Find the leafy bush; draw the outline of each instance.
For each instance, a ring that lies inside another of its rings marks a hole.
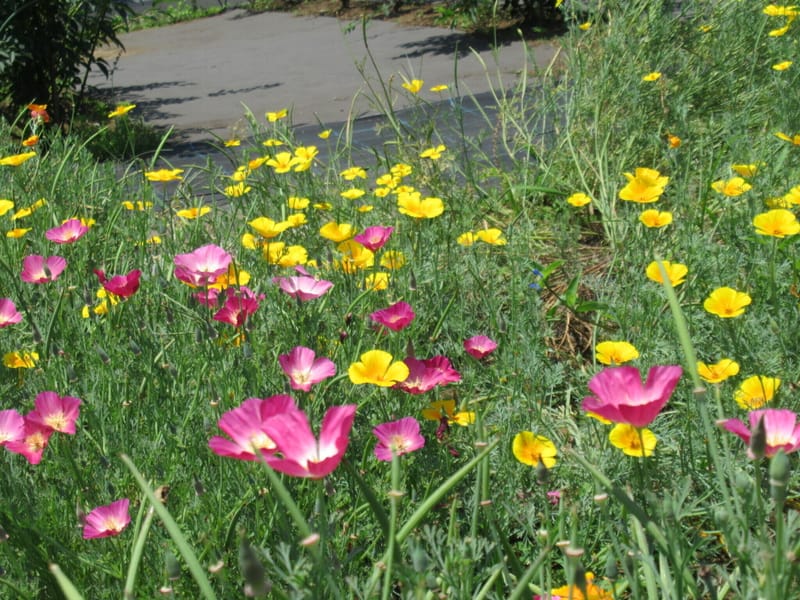
[[[124,0],[0,0],[0,14],[9,15],[0,25],[0,97],[5,107],[25,105],[31,102],[48,103],[51,116],[58,120],[67,116],[75,101],[80,99],[85,89],[86,75],[94,65],[106,74],[108,67],[104,60],[95,57],[94,52],[101,44],[112,43],[122,47],[118,37],[120,23],[124,26],[132,11]]]

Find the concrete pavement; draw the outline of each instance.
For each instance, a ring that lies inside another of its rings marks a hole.
[[[390,87],[390,102],[398,109],[415,100],[401,88],[402,81],[417,78],[426,82],[418,97],[431,102],[455,95],[489,97],[490,90],[504,90],[516,84],[522,71],[548,65],[558,49],[548,42],[530,45],[519,39],[503,41],[495,50],[485,40],[446,29],[398,26],[390,22],[369,21],[366,28],[366,43],[380,73],[380,78],[370,62],[360,23],[346,23],[330,17],[299,17],[284,13],[249,14],[239,8],[214,17],[121,35],[125,53],[103,48],[102,54],[115,69],[109,80],[94,72],[88,81],[117,101],[137,103],[137,113],[154,126],[176,128],[172,144],[194,154],[205,141],[249,135],[244,113],[248,109],[263,123],[265,112],[289,108],[295,125],[313,132],[354,119],[367,122],[382,111],[375,101],[382,80]],[[451,87],[442,94],[431,93],[429,88],[442,83]]]

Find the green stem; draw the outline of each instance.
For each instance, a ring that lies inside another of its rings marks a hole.
[[[393,452],[391,466],[391,489],[389,493],[390,501],[390,513],[388,545],[386,555],[384,578],[384,584],[382,592],[382,600],[389,600],[392,589],[392,575],[393,567],[396,551],[396,534],[398,511],[399,504],[402,494],[400,478],[401,478],[400,457]]]

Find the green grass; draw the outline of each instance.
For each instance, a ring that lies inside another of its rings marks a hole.
[[[792,558],[798,549],[795,456],[749,460],[743,442],[714,425],[718,419],[748,419],[733,394],[752,374],[781,378],[769,407],[797,410],[798,255],[795,235],[779,238],[756,234],[753,219],[800,182],[796,147],[773,134],[795,135],[797,64],[781,72],[771,66],[793,57],[798,25],[782,36],[770,36],[786,19],[762,14],[763,6],[723,0],[695,12],[675,13],[668,2],[608,2],[578,19],[569,10],[563,69],[534,73],[538,83],[499,97],[492,156],[448,147],[435,161],[419,155],[438,142],[435,122],[424,138],[398,128],[396,143],[376,150],[374,162],[353,165],[337,130],[318,146],[330,145],[330,157],[303,170],[278,173],[268,164],[250,166],[244,196],[225,198],[221,192],[233,183],[231,167],[214,164],[188,169],[179,183],[149,184],[142,172],[169,166],[157,156],[117,166],[96,161],[83,142],[40,124],[37,156],[16,167],[0,166],[0,196],[15,203],[0,219],[1,229],[31,228],[22,238],[0,237],[0,296],[13,300],[24,319],[0,330],[1,352],[36,351],[40,361],[31,369],[0,368],[0,409],[29,413],[41,391],[82,399],[76,435],[54,433],[38,466],[4,449],[0,455],[0,591],[10,597],[73,598],[147,597],[164,587],[179,597],[240,597],[245,586],[269,588],[276,598],[529,598],[592,574],[590,598],[789,598],[799,582]],[[216,456],[207,446],[221,416],[249,398],[291,394],[316,431],[330,406],[357,405],[344,462],[323,480],[291,478],[260,464]],[[580,409],[590,379],[605,368],[594,356],[598,342],[627,341],[637,348],[636,368],[681,364],[684,372],[669,402],[649,427],[659,440],[651,457],[628,457],[610,443],[608,427]],[[263,300],[242,328],[222,323],[175,277],[173,258],[207,244],[221,245]],[[388,351],[394,358],[447,356],[462,380],[418,395],[351,381],[347,369],[371,348]],[[241,242],[257,216],[282,221],[299,211],[306,220],[271,240],[306,249],[308,271],[335,284],[325,296],[302,304],[282,293],[271,279],[295,273]],[[328,222],[395,227],[373,264],[349,273],[341,268],[343,250],[318,232]],[[224,149],[237,165],[298,149],[289,123],[249,114],[252,130],[241,146]],[[375,460],[373,426],[407,416],[419,419],[426,446],[389,464]],[[306,392],[291,390],[277,358],[301,344],[334,361],[338,373]],[[401,183],[444,202],[443,214],[418,220],[399,212],[397,194],[379,195],[376,180],[400,162],[412,167]],[[117,536],[84,541],[80,521],[93,507],[130,498],[132,523]],[[96,268],[117,275],[141,269],[140,291],[98,315]],[[550,471],[522,464],[512,454],[512,440],[522,430],[548,437],[559,451]],[[619,198],[629,174],[645,166],[670,178],[658,200],[647,206]],[[24,256],[63,255],[68,266],[56,281],[34,286],[19,279]],[[743,315],[722,320],[703,307],[712,290],[727,285],[753,298]],[[376,331],[368,315],[401,299],[411,305],[417,317],[400,332]],[[475,412],[475,422],[464,427],[425,420],[421,412],[433,400],[453,400],[458,410]],[[721,383],[697,385],[693,355],[709,364],[725,357],[738,361],[741,372]],[[672,290],[646,278],[645,268],[657,258],[687,265],[687,279]],[[57,247],[44,232],[73,217],[95,220],[87,234],[72,244]],[[737,164],[758,164],[747,193],[729,197],[712,190],[712,182],[733,178]],[[468,356],[461,343],[477,333],[494,338],[499,348],[481,361]],[[460,244],[460,235],[493,228],[501,229],[506,244]],[[643,226],[638,216],[649,207],[673,213],[673,223],[657,230]],[[0,157],[18,154],[21,148],[4,125]],[[380,264],[387,251],[402,252],[406,264],[394,270]],[[377,273],[389,274],[387,290],[370,290],[364,281]],[[204,205],[212,210],[197,219],[178,218],[176,211]],[[340,172],[352,165],[366,168],[368,178],[345,181]],[[221,201],[196,196],[200,181],[210,180]],[[581,208],[565,202],[576,191],[593,199]],[[291,196],[310,199],[302,212],[288,207]],[[339,195],[353,186],[367,193],[354,201]],[[11,216],[41,199],[47,202],[27,216]],[[536,133],[547,120],[555,130],[544,140]],[[431,97],[428,81],[416,98],[421,106]],[[123,201],[142,202],[146,210],[126,210]],[[163,504],[150,494],[168,488]],[[673,148],[666,134],[682,138]]]

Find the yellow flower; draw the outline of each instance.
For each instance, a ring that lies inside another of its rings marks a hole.
[[[261,236],[266,239],[270,239],[276,237],[289,228],[289,224],[285,222],[278,222],[263,216],[255,219],[247,223]]]
[[[408,216],[415,218],[434,218],[442,214],[444,210],[444,206],[442,200],[437,197],[427,197],[421,200],[419,192],[399,194],[397,203],[399,212]]]
[[[38,353],[34,351],[17,351],[4,354],[3,359],[3,364],[8,368],[16,369],[21,368],[34,368],[39,359]]]
[[[753,163],[749,164],[732,164],[731,166],[732,170],[742,177],[747,178],[751,178],[755,176],[759,168],[759,166],[763,166],[764,163],[756,164],[758,163]]]
[[[275,155],[275,157],[267,160],[266,164],[274,169],[275,173],[281,174],[289,172],[294,166],[298,164],[298,159],[289,152],[280,152]]]
[[[604,341],[597,344],[595,348],[596,360],[601,363],[607,365],[619,365],[634,360],[639,357],[639,352],[633,345],[625,341]]]
[[[567,203],[575,207],[581,207],[586,205],[591,202],[591,198],[587,194],[578,192],[571,195],[566,199]]]
[[[248,193],[252,190],[251,186],[246,186],[244,182],[240,182],[233,185],[225,187],[223,191],[224,194],[229,197],[236,198],[240,197]]]
[[[401,84],[403,88],[410,92],[412,94],[417,94],[422,88],[424,84],[424,81],[419,79],[413,79],[410,81],[405,81]]]
[[[263,146],[268,147],[272,147],[283,146],[284,142],[280,140],[272,138],[270,138],[261,143]]]
[[[609,440],[613,446],[622,450],[625,455],[636,457],[648,457],[652,455],[657,443],[657,438],[648,428],[637,428],[629,424],[621,423],[616,425],[609,433]]]
[[[403,267],[406,261],[405,256],[401,251],[395,250],[386,251],[381,257],[380,265],[385,268],[392,270],[397,270]]]
[[[354,240],[350,239],[343,242],[337,245],[337,250],[343,255],[341,261],[337,266],[342,269],[345,273],[352,274],[360,270],[366,269],[373,266],[375,257],[373,252]]]
[[[31,230],[31,228],[15,228],[6,232],[6,238],[21,238]]]
[[[136,107],[136,104],[128,104],[124,105],[117,105],[113,111],[108,114],[108,118],[115,118],[120,117],[125,115]]]
[[[590,29],[592,25],[592,21],[587,21],[578,25],[578,28],[583,31],[586,31]]]
[[[14,208],[14,202],[10,200],[6,199],[0,199],[0,216],[4,215]]]
[[[475,413],[466,411],[455,412],[455,400],[441,400],[439,401],[432,401],[429,406],[421,411],[422,417],[428,420],[439,421],[443,418],[446,418],[449,424],[457,424],[460,426],[465,427],[475,422]]]
[[[712,183],[711,186],[715,191],[729,197],[736,197],[750,190],[753,187],[741,177],[735,177],[728,180],[719,180]]]
[[[786,60],[772,65],[772,69],[778,71],[783,71],[787,69],[793,64],[792,61]]]
[[[467,247],[472,246],[475,242],[477,238],[474,232],[469,231],[462,234],[457,237],[457,243],[463,246]]]
[[[666,137],[667,141],[670,148],[676,149],[680,147],[682,143],[681,137],[668,133],[667,132]]]
[[[332,130],[330,129],[326,129],[317,134],[320,139],[326,140],[331,136]]]
[[[556,462],[557,450],[555,444],[545,436],[537,435],[529,431],[523,431],[515,435],[512,444],[512,452],[516,459],[521,463],[529,466],[536,467],[540,462],[548,469],[554,468]]]
[[[325,224],[319,231],[320,235],[324,238],[336,242],[341,242],[351,238],[357,233],[353,225],[346,223],[342,223],[340,224],[334,221],[332,221]]]
[[[449,86],[445,84],[440,84],[429,88],[431,92],[435,93],[439,93],[449,89]]]
[[[642,81],[647,82],[652,82],[656,81],[660,79],[662,75],[660,72],[656,71],[649,73],[642,77]]]
[[[763,14],[770,16],[774,16],[793,17],[797,15],[797,7],[795,6],[778,5],[770,4],[763,9]]]
[[[575,585],[567,585],[552,589],[549,597],[554,598],[577,600],[613,600],[614,596],[602,588],[593,583],[594,575],[592,572],[586,572],[586,595]]]
[[[333,209],[333,205],[331,203],[327,202],[319,202],[313,204],[312,207],[317,210],[328,211],[332,210]]]
[[[781,384],[781,379],[760,375],[756,375],[747,378],[742,382],[734,394],[734,399],[740,408],[747,410],[755,410],[772,401]]]
[[[774,135],[780,139],[791,143],[796,146],[800,146],[800,134],[795,134],[791,137],[784,133],[780,132],[776,132]]]
[[[137,202],[128,201],[124,201],[120,204],[127,210],[132,211],[144,211],[148,209],[153,207],[153,203],[151,202],[135,201]]]
[[[177,211],[176,215],[182,218],[189,219],[189,220],[198,218],[207,214],[211,211],[211,208],[206,206],[199,207],[193,207]]]
[[[273,123],[288,116],[288,109],[285,108],[275,112],[267,112],[265,116],[268,121]]]
[[[284,242],[271,242],[264,245],[263,254],[268,263],[286,267],[291,267],[308,263],[308,257],[306,249],[302,246],[296,245],[286,246]]]
[[[674,287],[683,283],[688,273],[688,269],[685,265],[678,263],[672,263],[669,261],[661,261],[671,284]],[[657,261],[653,261],[646,267],[646,274],[649,279],[658,283],[663,283],[662,275]]]
[[[475,231],[475,238],[487,244],[494,245],[506,245],[508,241],[504,238],[502,230],[495,228],[488,228],[486,229]]]
[[[782,198],[787,201],[790,205],[796,205],[800,204],[800,186],[795,186],[788,191]]]
[[[352,166],[340,172],[340,176],[346,180],[351,181],[357,178],[366,179],[367,175],[366,170],[361,167],[357,166]]]
[[[19,166],[30,159],[36,156],[36,152],[32,151],[30,152],[8,156],[6,157],[0,158],[0,165],[7,166]]]
[[[394,361],[390,353],[380,350],[370,350],[360,356],[360,361],[351,364],[348,370],[348,375],[351,382],[356,385],[365,384],[371,384],[383,387],[390,387],[408,378],[409,368],[401,361]]]
[[[402,178],[407,176],[411,174],[413,170],[412,166],[405,163],[398,163],[390,168],[390,173],[396,177]]]
[[[32,135],[22,141],[22,146],[27,147],[32,147],[36,145],[39,141],[41,136],[37,135]]]
[[[644,211],[640,214],[639,219],[647,228],[659,228],[671,224],[673,220],[673,216],[671,212],[665,211],[659,211],[655,209],[649,209]]]
[[[400,182],[400,178],[390,173],[387,173],[382,175],[375,180],[376,185],[380,186],[384,186],[391,189],[397,186]]]
[[[356,210],[359,212],[369,212],[373,210],[375,206],[371,205],[366,204],[362,205],[359,205]]]
[[[259,168],[268,161],[268,157],[258,157],[249,161],[246,168],[244,169],[245,173],[249,175],[250,172]]]
[[[657,170],[648,168],[636,168],[635,174],[627,173],[623,173],[629,183],[619,191],[619,199],[641,203],[651,203],[657,201],[663,192],[665,187],[669,181],[669,177],[663,176]]]
[[[699,376],[705,381],[709,383],[720,383],[729,378],[738,374],[740,369],[739,364],[731,359],[724,358],[713,364],[708,364],[698,361],[697,366]]]
[[[764,213],[760,213],[754,217],[753,222],[757,234],[781,238],[788,236],[795,235],[800,232],[800,226],[794,214],[789,210],[782,208],[777,208]]]
[[[747,294],[728,287],[721,287],[714,290],[704,302],[704,309],[708,312],[722,318],[733,318],[742,315],[745,311],[745,307],[751,303],[751,297]]]
[[[237,268],[234,264],[230,264],[227,272],[220,275],[215,278],[213,283],[209,284],[208,287],[213,289],[222,290],[230,286],[242,286],[246,285],[250,282],[251,276],[249,272],[245,270]]]
[[[314,158],[316,157],[319,151],[316,146],[301,146],[296,148],[294,152],[297,162],[294,168],[294,172],[301,172],[307,170],[312,166]]]
[[[241,140],[237,139],[229,139],[225,141],[224,142],[224,146],[227,147],[239,147],[241,144]]]
[[[31,205],[27,207],[20,209],[14,213],[11,217],[12,220],[15,220],[26,217],[30,215],[41,207],[45,205],[46,201],[43,199],[39,199]]]
[[[150,181],[157,182],[167,182],[184,179],[180,175],[184,171],[181,169],[161,169],[154,171],[149,171],[144,173],[146,178]]]
[[[340,193],[340,196],[346,199],[354,200],[364,195],[365,191],[361,189],[357,188],[350,188]]]
[[[439,146],[429,148],[420,153],[420,158],[428,158],[432,160],[436,160],[440,158],[442,154],[446,151],[446,146],[442,144],[437,145]]]
[[[306,223],[307,221],[306,215],[303,213],[294,213],[288,216],[284,222],[289,224],[291,228],[297,227]]]
[[[309,199],[304,197],[290,196],[287,201],[289,208],[293,210],[302,210],[308,207],[310,203]]]
[[[786,25],[780,28],[774,29],[768,32],[768,36],[773,37],[780,37],[784,35],[788,32],[791,21],[788,21]]]
[[[364,283],[364,288],[374,291],[382,291],[387,289],[389,284],[390,274],[385,272],[377,272],[366,276]]]

